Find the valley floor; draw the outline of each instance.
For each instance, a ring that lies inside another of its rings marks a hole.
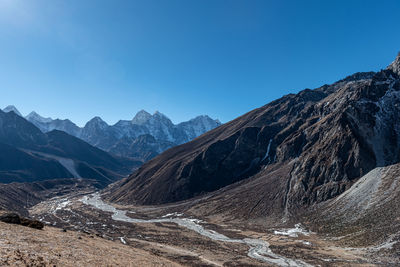
[[[307,231],[299,225],[290,229],[273,229],[251,228],[239,223],[222,224],[215,222],[198,221],[190,214],[169,213],[167,209],[156,207],[129,207],[115,206],[118,212],[122,212],[131,222],[118,220],[115,212],[105,211],[82,202],[84,198],[93,197],[89,194],[54,198],[34,206],[30,211],[30,215],[48,224],[43,231],[5,224],[0,224],[0,256],[3,261],[0,265],[18,265],[18,261],[34,262],[33,266],[53,266],[68,266],[75,261],[77,266],[247,266],[370,266],[386,264],[377,260],[372,260],[365,250],[340,247],[335,241]],[[230,240],[257,240],[268,244],[263,253],[262,248],[253,248],[245,243],[226,241],[225,237]],[[182,218],[195,222],[189,227],[183,227],[172,221]],[[269,259],[271,261],[263,261],[262,257]],[[215,237],[210,238],[205,232]],[[193,225],[201,227],[195,229]],[[67,229],[67,233],[60,230]],[[221,234],[225,238],[218,238]]]

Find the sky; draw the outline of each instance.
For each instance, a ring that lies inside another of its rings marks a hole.
[[[380,71],[393,61],[400,49],[400,1],[338,0],[333,1],[203,0],[32,0],[0,0],[0,108],[13,104],[25,115],[34,110],[43,116],[63,119],[68,118],[81,126],[95,116],[99,116],[112,125],[120,119],[131,119],[139,110],[144,109],[152,113],[158,110],[170,117],[174,124],[204,114],[225,122],[287,94],[331,83],[359,71]]]

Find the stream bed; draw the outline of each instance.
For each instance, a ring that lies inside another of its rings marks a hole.
[[[201,235],[216,241],[225,242],[245,244],[249,247],[248,256],[257,260],[278,266],[297,266],[301,267],[306,266],[313,266],[300,260],[290,259],[273,253],[269,247],[269,243],[261,239],[252,239],[248,238],[240,239],[232,239],[224,235],[214,231],[205,229],[201,224],[200,226],[201,221],[196,219],[184,218],[164,218],[146,220],[142,219],[135,219],[126,215],[127,211],[117,209],[113,206],[102,201],[99,193],[96,193],[82,197],[80,201],[83,203],[94,207],[105,212],[112,212],[112,220],[133,223],[150,223],[167,222],[174,223],[180,226],[196,232]]]

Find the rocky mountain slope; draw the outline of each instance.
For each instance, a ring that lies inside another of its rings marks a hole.
[[[129,173],[134,168],[142,163],[130,159],[120,158],[111,155],[104,151],[94,147],[79,139],[63,132],[54,130],[45,134],[32,124],[17,114],[13,111],[7,112],[0,111],[0,181],[1,183],[18,182],[29,182],[41,180],[60,178],[91,178],[96,179],[105,185],[114,181]]]
[[[147,160],[172,147],[189,141],[206,132],[217,127],[221,124],[218,120],[214,120],[207,116],[199,116],[189,121],[174,125],[170,119],[160,112],[156,112],[152,115],[143,110],[138,112],[134,118],[130,121],[126,120],[120,120],[114,125],[109,125],[99,117],[92,118],[82,129],[69,120],[64,120],[45,118],[33,111],[25,118],[32,123],[45,133],[54,130],[60,130],[79,138],[87,142],[92,145],[117,155],[122,156],[134,157],[140,160]],[[12,110],[17,111],[14,106]],[[9,112],[12,109],[8,108]]]
[[[400,212],[398,208],[400,204],[400,164],[398,164],[375,168],[362,177],[347,190],[338,197],[325,202],[320,203],[311,209],[305,217],[313,225],[315,230],[319,232],[342,237],[340,241],[343,246],[363,246],[373,244],[380,244],[373,247],[374,250],[385,249],[393,249],[398,252],[400,251]]]
[[[333,84],[323,86],[314,90],[306,89],[296,94],[290,94],[246,114],[207,133],[192,141],[169,150],[143,165],[139,170],[113,187],[108,196],[110,200],[124,203],[159,204],[184,200],[211,192],[206,198],[204,210],[209,213],[248,218],[259,218],[274,214],[279,218],[288,219],[299,210],[310,205],[332,199],[346,191],[361,177],[377,167],[386,166],[399,162],[400,144],[400,123],[399,116],[400,94],[400,54],[389,67],[379,72],[357,73]]]

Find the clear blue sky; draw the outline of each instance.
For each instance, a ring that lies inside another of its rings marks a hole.
[[[387,66],[395,57],[400,49],[400,1],[337,1],[320,1],[186,0],[124,0],[0,0],[0,108],[13,103],[24,115],[33,110],[44,116],[69,118],[80,125],[96,115],[100,116],[109,123],[114,123],[119,119],[131,119],[139,109],[164,112],[176,123],[201,114],[207,114],[224,122],[289,93],[295,93],[304,88],[314,88],[326,83],[330,83],[358,71],[378,70]]]

